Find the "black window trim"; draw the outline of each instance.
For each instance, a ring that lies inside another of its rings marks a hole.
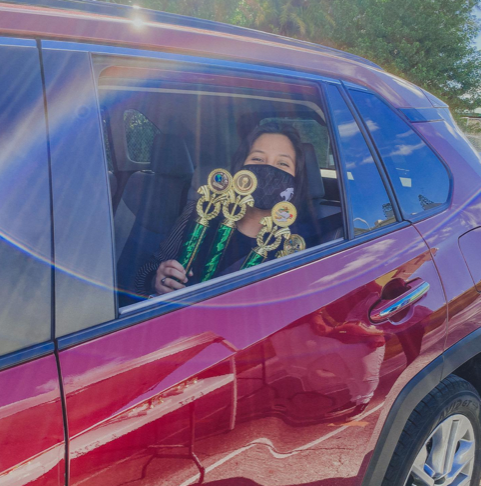
[[[331,112],[331,108],[328,97],[325,90],[325,83],[319,83],[321,94],[321,99],[324,104],[326,122],[329,134],[333,156],[338,177],[338,184],[340,193],[341,207],[344,228],[345,232],[344,236],[346,240],[350,240],[354,239],[354,229],[352,225],[352,211],[351,207],[348,203],[347,178],[344,165],[342,163],[339,150],[339,142],[335,128]],[[340,85],[336,83],[328,83],[334,85],[340,88]]]
[[[380,95],[364,87],[356,85],[352,83],[346,83],[342,82],[346,95],[349,99],[352,107],[356,112],[366,133],[366,140],[369,140],[382,166],[384,167],[384,163],[372,136],[369,131],[366,124],[352,98],[349,92],[351,90],[361,91],[376,96],[382,102],[388,106],[388,108],[411,128],[416,135],[420,138],[433,153],[444,167],[447,173],[449,182],[449,189],[447,198],[445,202],[434,208],[429,209],[411,216],[405,217],[400,209],[400,204],[391,182],[391,179],[386,169],[386,174],[396,198],[399,214],[402,220],[408,221],[413,224],[422,221],[435,215],[443,212],[450,207],[453,193],[453,176],[450,167],[441,155],[424,137],[418,130],[417,125],[424,123],[429,123],[438,122],[436,120],[421,122],[411,122],[402,109],[397,109]]]
[[[366,126],[355,107],[344,86],[339,89],[340,93],[349,109],[361,132],[377,168],[379,174],[383,183],[389,199],[391,203],[396,220],[398,222],[403,220],[398,199],[390,179],[375,146],[370,137]]]
[[[33,345],[4,355],[0,356],[0,371],[9,368],[49,355],[53,354],[55,350],[55,343],[51,341],[48,341],[43,343]]]

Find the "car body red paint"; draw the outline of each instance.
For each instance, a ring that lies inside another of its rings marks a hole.
[[[177,486],[200,483],[224,486],[291,485],[356,486],[362,483],[389,412],[404,388],[447,350],[480,327],[481,299],[466,254],[477,254],[481,218],[479,158],[457,128],[446,119],[416,124],[415,129],[446,163],[454,177],[448,207],[422,219],[282,272],[114,331],[57,348],[54,354],[4,369],[0,374],[0,484],[139,485],[159,484]],[[78,10],[0,3],[0,36],[98,46],[111,46],[172,55],[183,55],[276,68],[339,79],[371,89],[395,108],[433,109],[433,104],[422,90],[375,67],[304,46],[283,44],[279,38],[255,39],[241,30],[230,33],[153,21],[141,10],[130,9],[131,19]],[[429,282],[430,292],[404,312],[375,326],[368,317],[372,308],[390,299],[385,292],[415,282]],[[367,397],[362,408],[351,401],[354,396]],[[458,238],[472,234],[464,240],[461,253]],[[63,390],[65,422],[60,403]],[[64,471],[66,454],[68,481]]]

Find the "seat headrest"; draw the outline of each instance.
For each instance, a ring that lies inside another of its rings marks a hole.
[[[322,199],[325,195],[325,191],[324,187],[323,182],[314,147],[311,143],[302,143],[304,153],[306,168],[306,172],[308,180],[309,192],[312,199]]]
[[[195,168],[185,141],[179,136],[168,134],[157,134],[152,145],[151,156],[151,170],[158,176],[181,177],[192,176]]]
[[[200,197],[197,191],[200,186],[207,184],[208,176],[213,170],[220,167],[218,163],[216,158],[206,153],[199,154],[198,163],[195,169],[192,179],[190,188],[188,194],[188,200],[196,200]]]

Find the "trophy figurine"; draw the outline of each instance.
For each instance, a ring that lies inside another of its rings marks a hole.
[[[272,209],[271,216],[265,217],[260,221],[263,227],[258,234],[256,240],[258,246],[251,250],[241,268],[243,269],[251,267],[263,262],[267,257],[269,252],[278,248],[281,243],[283,238],[286,239],[290,237],[291,233],[288,227],[295,222],[297,215],[297,211],[294,205],[289,202],[279,202]]]
[[[284,241],[283,248],[276,253],[276,258],[278,258],[292,254],[303,250],[306,248],[306,244],[304,238],[297,234],[292,234]]]
[[[248,206],[252,207],[254,204],[254,200],[251,194],[255,191],[257,184],[256,176],[250,170],[241,170],[234,175],[233,182],[222,203],[222,212],[225,219],[220,224],[210,250],[209,256],[202,276],[201,281],[207,281],[213,277],[223,257],[232,235],[236,227],[236,223],[244,217]]]
[[[201,186],[197,191],[201,196],[197,202],[196,209],[198,216],[193,230],[190,236],[182,246],[181,253],[178,261],[188,273],[203,241],[210,221],[218,216],[221,210],[221,206],[222,202],[228,195],[232,185],[232,177],[230,173],[223,169],[215,169],[209,174],[207,185]]]

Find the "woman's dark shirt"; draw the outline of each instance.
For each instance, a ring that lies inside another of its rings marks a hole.
[[[196,201],[189,201],[176,222],[172,231],[168,238],[161,243],[159,249],[149,261],[141,267],[137,275],[135,284],[136,292],[142,296],[147,296],[155,292],[153,281],[159,266],[164,260],[177,260],[183,243],[193,229],[197,215],[195,209]],[[219,276],[239,270],[251,249],[257,246],[256,240],[234,230],[224,255],[217,269],[215,276]],[[188,285],[192,285],[200,281],[209,254],[210,248],[216,233],[219,223],[224,219],[220,216],[210,222],[207,234],[192,266],[194,276],[189,278]]]
[[[149,261],[141,267],[136,277],[135,286],[136,291],[139,296],[146,296],[156,293],[153,284],[157,269],[163,261],[172,260],[177,260],[180,254],[181,246],[192,230],[197,215],[195,209],[197,201],[188,201],[182,213],[177,220],[172,231],[167,239],[161,242],[159,249]],[[235,229],[224,255],[217,269],[215,276],[221,276],[239,270],[251,250],[257,246],[256,239],[247,236]],[[189,277],[188,286],[199,282],[214,238],[219,224],[223,219],[222,215],[211,221],[204,241],[200,248],[192,267],[194,277]],[[278,249],[271,252],[266,260],[274,259]],[[299,232],[291,228],[294,233]]]

